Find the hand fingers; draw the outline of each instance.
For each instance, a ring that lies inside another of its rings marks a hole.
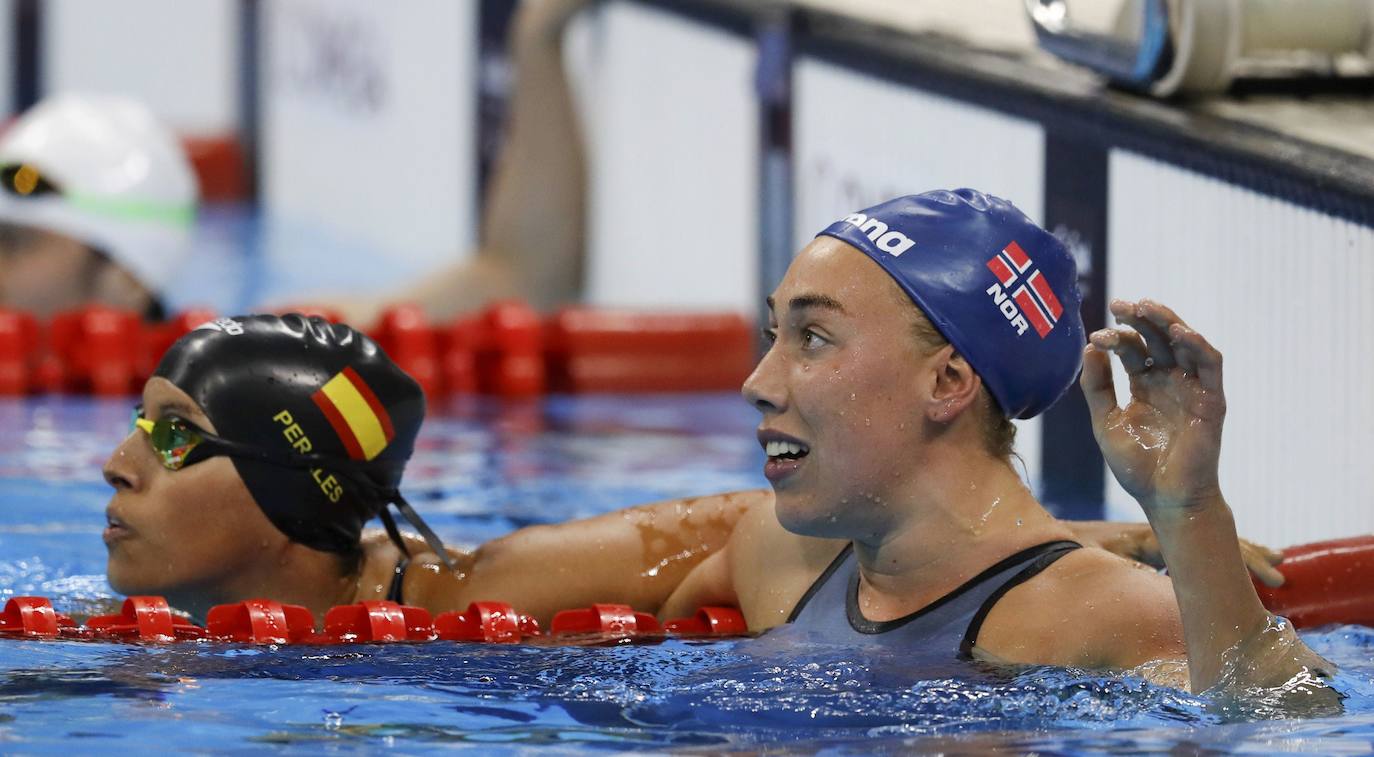
[[[1205,390],[1219,392],[1223,391],[1222,362],[1222,355],[1200,334],[1180,322],[1172,325],[1169,332],[1175,344],[1175,350],[1179,358],[1179,364],[1185,371],[1197,375],[1201,387]]]
[[[1245,539],[1240,539],[1240,543],[1244,549],[1252,550],[1262,557],[1268,563],[1275,566],[1281,563],[1284,559],[1284,553],[1280,550],[1276,550],[1261,544],[1256,543]]]
[[[1143,338],[1149,360],[1148,367],[1166,370],[1172,369],[1176,363],[1174,352],[1167,333],[1167,325],[1162,327],[1147,317],[1143,304],[1114,299],[1110,306],[1111,311],[1118,321],[1136,330]]]
[[[1271,588],[1276,588],[1283,585],[1285,578],[1275,567],[1275,563],[1271,562],[1271,550],[1246,542],[1242,541],[1241,545],[1243,558],[1249,571],[1264,585]]]
[[[1171,326],[1177,323],[1185,326],[1189,325],[1169,307],[1153,300],[1143,299],[1137,303],[1136,311],[1138,315],[1152,324],[1162,333],[1167,333]]]
[[[1157,569],[1161,569],[1166,567],[1157,537],[1152,528],[1145,524],[1146,528],[1145,532],[1141,535],[1137,546],[1135,559]]]
[[[1082,372],[1080,376],[1080,383],[1087,403],[1094,428],[1100,427],[1108,413],[1117,408],[1117,403],[1109,355],[1095,344],[1090,343],[1084,351]]]
[[[1149,356],[1142,338],[1138,333],[1127,329],[1108,328],[1093,332],[1089,338],[1092,345],[1100,350],[1112,352],[1121,360],[1123,367],[1132,378],[1150,369],[1152,363],[1147,360]]]

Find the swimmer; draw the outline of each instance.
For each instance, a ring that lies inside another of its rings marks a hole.
[[[465,608],[470,601],[496,599],[511,602],[546,623],[557,610],[606,600],[655,609],[701,556],[724,543],[740,512],[766,494],[755,492],[663,503],[554,527],[527,529],[467,553],[447,550],[396,490],[426,410],[422,391],[370,339],[348,327],[291,315],[222,318],[190,332],[171,347],[147,382],[133,428],[104,465],[103,475],[115,490],[106,512],[107,574],[112,587],[123,594],[158,594],[198,619],[212,606],[261,596],[307,607],[319,617],[332,606],[370,599],[389,599],[440,611]],[[403,538],[388,511],[392,505],[424,538]],[[380,517],[388,535],[363,537],[364,523]]]
[[[113,588],[124,593],[165,594],[172,604],[199,617],[213,604],[261,595],[318,609],[354,599],[357,572],[367,564],[359,541],[364,522],[378,516],[399,544],[401,539],[387,508],[391,504],[427,538],[436,554],[447,557],[441,543],[396,490],[425,411],[422,390],[367,338],[347,327],[291,315],[217,319],[194,330],[170,347],[147,383],[129,435],[116,449],[102,472],[115,491],[107,510],[108,577]]]
[[[41,319],[87,304],[102,304],[158,318],[163,314],[162,291],[188,252],[198,193],[197,182],[184,151],[174,136],[143,105],[124,97],[60,95],[44,100],[22,115],[0,138],[0,307],[23,310]]]
[[[725,543],[744,512],[772,512],[772,492],[752,491],[662,502],[563,524],[525,528],[466,553],[445,548],[396,490],[425,412],[422,392],[367,337],[347,327],[298,316],[253,316],[221,319],[198,328],[173,345],[146,384],[135,426],[104,465],[104,477],[116,489],[107,509],[108,578],[124,594],[158,594],[199,619],[212,606],[261,596],[310,608],[318,618],[331,606],[370,599],[389,599],[441,612],[479,600],[504,600],[546,624],[558,609],[612,601],[656,613],[692,568]],[[1081,524],[1077,539],[1110,538],[1119,550],[1158,560],[1147,525]],[[401,537],[387,509],[392,505],[427,538]],[[364,535],[363,525],[378,516],[390,534]]]
[[[1110,420],[1100,352],[1090,352],[1088,385],[1104,452],[1144,504],[1149,518],[1169,523],[1158,531],[1167,562],[1190,567],[1173,581],[1101,549],[1085,546],[1028,491],[1010,466],[1015,418],[1032,418],[1057,401],[1079,372],[1084,342],[1075,264],[1063,245],[1005,201],[969,189],[898,198],[846,217],[825,229],[796,258],[770,300],[769,348],[744,387],[744,396],[763,414],[758,436],[768,455],[765,471],[775,492],[775,513],[757,507],[743,517],[726,546],[699,564],[663,607],[670,616],[703,604],[737,604],[753,631],[791,624],[793,632],[834,643],[894,645],[935,664],[968,657],[1003,663],[1145,670],[1151,677],[1201,690],[1218,681],[1221,650],[1240,642],[1236,633],[1204,638],[1213,624],[1236,620],[1252,638],[1261,615],[1245,575],[1224,504],[1208,503],[1208,529],[1189,534],[1174,497],[1215,479],[1215,454],[1169,470],[1169,489],[1159,459],[1129,454],[1123,434],[1148,431],[1163,443],[1190,432],[1174,406],[1151,421],[1142,399],[1127,412],[1136,425]],[[1251,680],[1271,681],[1323,666],[1304,646]],[[1135,363],[1141,349],[1125,336],[1094,336],[1094,350],[1112,349]],[[1155,373],[1159,393],[1171,391],[1172,374]],[[1198,365],[1192,355],[1162,365]],[[1152,339],[1149,354],[1164,350]],[[1290,632],[1289,648],[1302,646]]]

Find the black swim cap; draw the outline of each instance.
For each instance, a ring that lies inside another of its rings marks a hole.
[[[153,375],[168,379],[198,403],[222,438],[310,463],[284,465],[239,455],[232,456],[236,469],[262,511],[289,539],[316,549],[344,554],[358,548],[363,523],[380,514],[394,541],[405,551],[386,507],[393,501],[447,563],[447,556],[437,539],[396,491],[426,411],[423,390],[370,339],[351,327],[293,314],[221,318],[204,324],[178,340],[164,355]]]

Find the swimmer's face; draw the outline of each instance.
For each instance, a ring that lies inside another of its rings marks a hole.
[[[764,470],[775,490],[779,521],[789,530],[808,536],[854,538],[884,532],[895,515],[890,505],[920,441],[923,413],[917,398],[930,392],[925,362],[912,333],[912,305],[890,277],[862,253],[832,237],[819,237],[800,253],[770,299],[772,345],[744,386],[744,397],[763,413],[758,435],[769,456]]]
[[[7,223],[0,223],[0,306],[29,313],[41,320],[47,320],[55,314],[95,302],[136,311],[145,310],[150,299],[146,289],[124,270],[72,238],[45,230]]]
[[[108,526],[103,533],[108,552],[107,574],[112,587],[123,594],[153,594],[166,596],[172,605],[191,610],[252,595],[264,572],[270,572],[278,562],[273,556],[285,548],[288,540],[263,515],[228,457],[216,456],[175,471],[164,468],[143,431],[134,430],[121,442],[103,468],[104,477],[116,490],[107,508]],[[154,420],[174,415],[214,434],[214,426],[192,399],[164,377],[154,377],[146,383],[143,395],[144,417]]]
[[[82,244],[68,237],[39,229],[9,224],[0,224],[0,305],[30,313],[43,320],[58,312],[75,308],[84,303],[101,261]]]

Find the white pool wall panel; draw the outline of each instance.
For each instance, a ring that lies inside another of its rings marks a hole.
[[[822,228],[853,211],[896,196],[930,190],[969,187],[1010,200],[1038,223],[1043,220],[1044,131],[1037,123],[898,84],[812,58],[799,58],[794,75],[794,103],[796,191],[795,238],[799,248]]]
[[[298,267],[296,252],[307,246],[341,249],[339,265],[375,265],[374,288],[405,281],[469,256],[477,242],[475,86],[477,3],[442,0],[378,3],[367,0],[275,0],[261,4],[260,79],[262,205],[267,223],[267,258],[273,266]],[[337,277],[318,267],[293,276],[292,284],[304,291],[329,291]]]
[[[1374,230],[1121,149],[1110,155],[1108,295],[1112,297],[1156,299],[1169,305],[1222,351],[1228,407],[1221,464],[1221,483],[1243,536],[1279,546],[1374,532],[1374,462],[1374,389]],[[1139,508],[1109,475],[1108,515],[1139,519]],[[1124,403],[1126,381],[1118,367],[1116,390]]]
[[[44,94],[69,92],[127,95],[141,100],[179,133],[214,137],[232,135],[238,130],[240,107],[240,4],[239,0],[44,0],[42,6],[40,86]],[[10,1],[0,5],[5,14],[4,47],[12,46]],[[0,70],[7,90],[12,77],[13,55],[11,50]]]
[[[587,299],[597,305],[666,309],[724,309],[753,314],[757,306],[758,116],[753,91],[755,56],[752,39],[694,21],[676,13],[629,2],[611,2],[578,25],[572,64],[580,113],[586,118],[590,184]]]

